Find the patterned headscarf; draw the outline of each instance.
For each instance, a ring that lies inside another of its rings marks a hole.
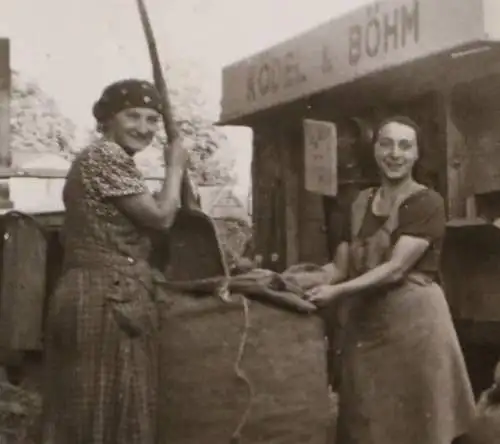
[[[93,106],[93,115],[99,123],[104,123],[121,111],[129,108],[142,107],[153,109],[161,113],[162,108],[160,95],[154,85],[147,81],[135,79],[128,79],[115,82],[107,86],[104,90],[100,98]]]

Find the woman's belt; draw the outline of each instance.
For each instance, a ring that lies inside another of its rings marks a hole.
[[[63,268],[66,271],[77,268],[96,269],[109,269],[120,273],[130,277],[136,278],[145,284],[149,287],[155,284],[166,284],[165,276],[160,271],[153,268],[147,260],[135,258],[131,256],[109,251],[76,251],[74,250],[69,258],[65,260]]]

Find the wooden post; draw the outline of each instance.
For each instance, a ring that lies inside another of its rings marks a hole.
[[[253,234],[256,256],[262,261],[261,266],[266,267],[271,267],[271,256],[274,251],[274,247],[276,239],[273,233],[274,229],[273,198],[275,186],[275,181],[273,151],[275,148],[271,137],[272,133],[268,127],[262,125],[254,128],[252,167]]]
[[[286,266],[288,267],[299,262],[299,215],[300,211],[299,200],[300,178],[300,170],[302,167],[302,145],[301,128],[298,126],[284,128],[282,141],[283,167],[283,182],[285,190],[285,214]]]
[[[446,187],[448,219],[466,218],[466,200],[468,196],[468,184],[467,180],[468,162],[467,148],[465,138],[459,126],[453,109],[452,90],[446,90],[440,95],[438,107],[439,121],[442,122],[442,138],[446,148],[447,157],[446,166]]]
[[[297,169],[292,165],[302,160],[295,158],[295,145],[302,142],[293,139],[288,126],[277,123],[272,124],[255,126],[254,131],[252,167],[253,234],[255,245],[255,252],[262,260],[262,267],[279,271],[298,261],[298,204],[297,197],[299,185],[298,180],[295,176]]]
[[[300,155],[301,165],[299,177],[300,181],[299,201],[300,211],[299,215],[300,221],[300,238],[299,242],[300,262],[309,262],[323,265],[328,262],[330,258],[330,247],[326,236],[327,230],[327,222],[325,218],[324,195],[317,192],[308,191],[306,187],[305,155],[304,122],[300,120],[300,126],[302,130],[300,140],[301,146]],[[318,117],[312,116],[316,119]]]
[[[10,41],[4,38],[0,40],[0,209],[5,209],[12,208],[14,204],[10,201],[9,188],[9,180],[12,174],[11,169],[10,136],[10,96],[11,80],[10,57]]]

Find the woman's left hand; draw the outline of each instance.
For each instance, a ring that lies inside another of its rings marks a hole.
[[[306,299],[311,302],[320,307],[323,307],[330,304],[336,299],[343,295],[344,293],[340,285],[320,285],[309,290],[306,294]]]

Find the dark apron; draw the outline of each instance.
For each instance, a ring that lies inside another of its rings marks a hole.
[[[425,274],[411,271],[404,281],[390,288],[375,290],[348,298],[337,306],[335,322],[337,327],[334,343],[336,357],[334,381],[339,397],[339,412],[336,444],[448,444],[465,430],[473,414],[473,397],[464,362],[444,294],[439,286]],[[412,182],[402,191],[381,228],[369,238],[359,238],[360,230],[374,190],[364,190],[352,206],[352,241],[350,245],[350,277],[354,278],[387,261],[393,249],[391,236],[397,228],[399,209],[409,197],[422,190],[423,186]]]

